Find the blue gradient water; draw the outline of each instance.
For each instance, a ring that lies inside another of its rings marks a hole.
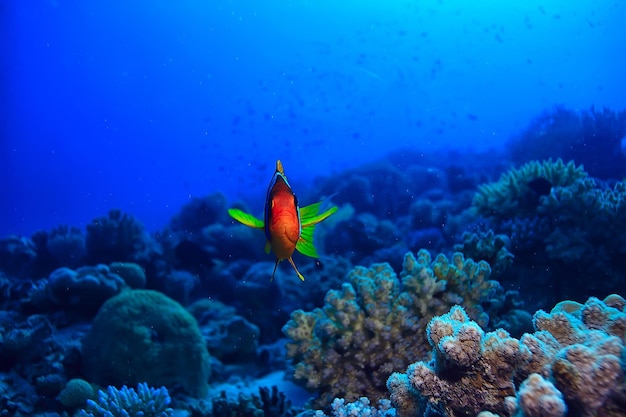
[[[281,158],[293,186],[300,190],[315,177],[373,160],[396,148],[411,148],[426,152],[438,148],[487,148],[501,145],[540,112],[560,103],[574,109],[606,106],[622,110],[626,105],[626,4],[619,1],[375,1],[135,1],[5,0],[0,6],[2,42],[2,95],[0,161],[0,236],[31,233],[65,223],[80,226],[116,207],[135,215],[151,230],[160,229],[187,200],[219,190],[231,197],[261,202],[276,159]]]

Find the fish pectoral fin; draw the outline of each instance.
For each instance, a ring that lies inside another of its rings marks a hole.
[[[302,228],[301,235],[299,239],[296,244],[296,250],[305,255],[310,257],[317,258],[319,257],[317,250],[314,244],[314,238],[315,226],[308,226]]]
[[[228,210],[228,214],[234,219],[245,225],[253,228],[262,229],[264,228],[264,222],[261,220],[253,216],[238,209],[232,208]]]
[[[320,202],[303,207],[300,209],[300,213],[301,221],[302,228],[314,225],[324,220],[336,212],[339,209],[335,206],[334,206],[320,214],[319,213],[320,207],[323,202]]]
[[[301,253],[307,256],[315,258],[319,257],[317,250],[314,243],[315,237],[316,225],[337,211],[337,206],[332,207],[319,215],[319,210],[322,202],[319,202],[302,208],[300,212],[301,218],[301,234],[299,239],[296,244],[296,249]]]
[[[269,241],[267,241],[265,245],[264,250],[266,254],[269,254],[271,250],[271,242]]]
[[[292,258],[290,257],[289,256],[288,260],[291,265],[295,271],[298,277],[301,281],[304,281],[305,279],[303,275],[299,272]]]

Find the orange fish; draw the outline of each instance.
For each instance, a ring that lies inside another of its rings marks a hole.
[[[299,278],[304,281],[304,277],[298,270],[292,258],[295,249],[307,256],[318,258],[318,254],[313,242],[315,226],[337,211],[337,207],[333,207],[319,214],[322,202],[320,202],[299,208],[297,199],[285,175],[281,161],[277,159],[276,170],[269,185],[266,198],[264,221],[238,209],[231,208],[227,211],[231,217],[245,225],[250,227],[264,230],[267,240],[264,252],[269,253],[271,249],[277,257],[271,279],[273,279],[278,265],[283,260],[288,260]]]

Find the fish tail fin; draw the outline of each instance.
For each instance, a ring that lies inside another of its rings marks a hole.
[[[256,217],[242,211],[242,210],[234,208],[230,208],[232,209],[228,209],[228,214],[234,219],[245,225],[253,228],[262,229],[264,228],[264,222]]]
[[[289,256],[288,260],[291,265],[295,271],[298,277],[301,281],[304,281],[305,279],[303,275],[299,272],[292,258],[290,257]]]

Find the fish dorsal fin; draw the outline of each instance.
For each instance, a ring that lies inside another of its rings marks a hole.
[[[242,211],[242,210],[232,208],[228,210],[228,214],[234,219],[247,226],[254,228],[263,229],[264,227],[264,222],[256,217]]]

